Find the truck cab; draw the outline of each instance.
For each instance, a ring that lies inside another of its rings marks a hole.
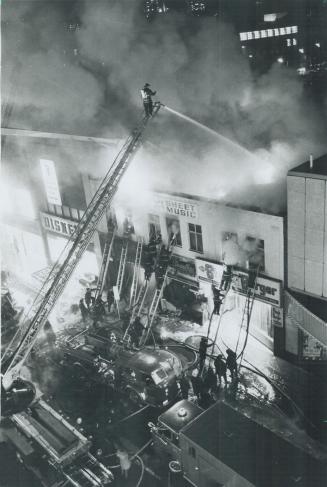
[[[181,450],[179,438],[181,430],[204,411],[196,404],[184,399],[184,400],[179,401],[158,417],[157,424],[155,425],[151,423],[149,425],[153,439],[155,448],[161,455],[165,456],[170,460],[175,460],[181,463]]]

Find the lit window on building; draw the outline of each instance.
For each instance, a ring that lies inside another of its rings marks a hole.
[[[280,29],[276,28],[274,30],[273,28],[274,36],[279,36],[279,30]]]
[[[273,30],[272,29],[268,29],[267,32],[268,37],[273,37],[274,33],[273,35]]]
[[[161,234],[160,219],[158,215],[153,214],[149,214],[149,219],[148,217],[149,225],[149,238],[155,238],[159,235],[157,234]]]
[[[280,35],[285,35],[286,33],[286,31],[284,27],[281,27],[280,30]]]
[[[247,38],[248,40],[252,40],[253,38],[253,33],[252,32],[248,32],[247,34]]]
[[[247,33],[240,33],[240,40],[242,41],[247,40]]]
[[[254,31],[254,35],[255,39],[261,38],[260,37],[260,32],[258,31]]]
[[[298,27],[296,26],[292,26],[291,29],[291,33],[297,33],[298,31]]]
[[[292,33],[291,28],[292,27],[285,27],[286,34],[291,34]]]
[[[291,45],[291,39],[287,39],[287,47],[290,47]]]
[[[202,229],[200,225],[193,224],[189,224],[189,232],[190,246],[190,250],[201,253],[203,253]]]
[[[293,43],[292,41],[294,47],[295,46],[297,45],[297,39],[295,38],[293,38]]]
[[[260,265],[260,272],[264,271],[265,267],[264,245],[264,241],[251,236],[247,236],[242,247],[242,248],[246,255],[246,259],[249,263],[250,268],[256,268]]]
[[[267,31],[266,30],[262,30],[261,32],[261,36],[262,38],[266,38],[267,36]]]
[[[182,242],[180,228],[180,224],[178,219],[174,217],[166,217],[166,221],[168,237],[170,242],[174,237],[175,239],[175,245],[180,246],[182,246]]]

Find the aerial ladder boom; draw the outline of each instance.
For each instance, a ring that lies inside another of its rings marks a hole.
[[[39,333],[46,321],[50,313],[63,291],[66,284],[91,240],[97,225],[105,211],[112,201],[121,179],[129,165],[133,156],[140,145],[143,132],[151,117],[144,117],[139,125],[127,139],[103,180],[87,208],[74,233],[54,266],[27,314],[23,323],[14,339],[2,358],[2,363],[4,367],[2,384],[5,389],[10,387],[13,380],[18,373],[21,366],[25,361],[31,350]],[[153,116],[157,114],[161,106],[159,102],[154,105]]]

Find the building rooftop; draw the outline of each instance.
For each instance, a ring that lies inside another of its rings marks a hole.
[[[299,175],[302,176],[316,178],[320,178],[327,179],[327,153],[317,158],[313,158],[313,164],[311,169],[310,166],[310,159],[307,161],[292,169],[288,173],[288,175],[293,176]]]
[[[204,412],[189,424],[182,432],[184,436],[211,455],[216,458],[257,487],[308,487],[319,487],[326,473],[326,467],[308,454],[280,437],[266,428],[241,414],[230,406],[220,401]]]

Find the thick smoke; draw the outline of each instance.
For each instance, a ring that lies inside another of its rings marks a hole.
[[[305,95],[301,81],[293,71],[276,64],[264,76],[254,76],[249,67],[248,61],[242,54],[238,37],[232,26],[221,23],[217,18],[194,18],[173,13],[159,17],[149,24],[142,14],[142,1],[121,0],[117,1],[87,1],[77,4],[80,15],[80,29],[67,33],[64,28],[67,13],[62,3],[39,2],[7,3],[3,9],[4,79],[5,98],[14,104],[11,124],[37,129],[103,136],[123,135],[130,131],[140,115],[140,89],[145,81],[150,82],[163,103],[204,123],[248,149],[252,155],[201,130],[163,111],[148,132],[148,143],[139,154],[124,184],[125,192],[137,187],[147,189],[155,187],[179,192],[199,194],[236,203],[260,206],[277,212],[280,208],[284,189],[279,183],[284,180],[287,169],[307,159],[310,152],[318,155],[324,151],[325,118]]]

